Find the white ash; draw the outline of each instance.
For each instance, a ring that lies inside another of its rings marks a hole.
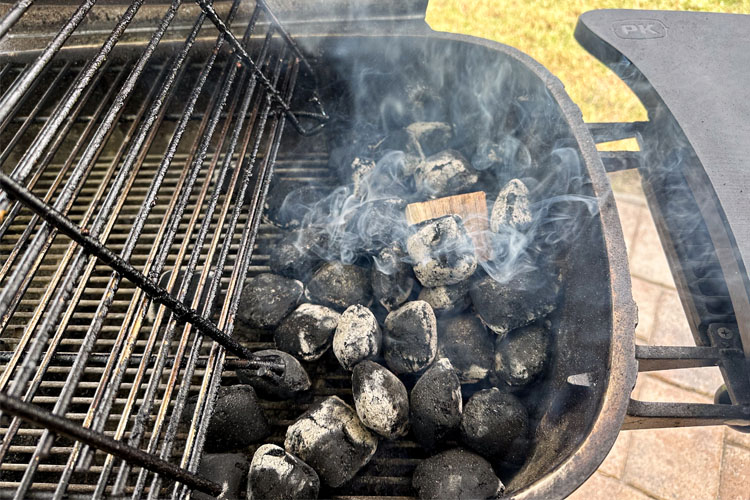
[[[298,360],[293,356],[285,352],[277,350],[262,350],[254,353],[260,356],[269,355],[274,355],[280,357],[285,365],[285,369],[283,375],[280,380],[272,380],[266,377],[258,376],[254,370],[236,369],[237,378],[244,384],[248,384],[255,388],[258,394],[267,399],[280,400],[285,400],[294,398],[311,387],[311,382],[307,373]]]
[[[505,393],[496,388],[492,388],[475,393],[465,405],[461,421],[461,436],[464,443],[485,457],[496,459],[502,458],[509,452],[514,441],[518,439],[525,439],[529,424],[527,411],[519,399],[511,394]]]
[[[499,497],[505,489],[504,485],[495,474],[490,463],[481,457],[465,449],[457,448],[440,453],[421,462],[415,470],[412,480],[413,487],[417,490],[420,500],[467,499],[490,499]]]
[[[247,489],[247,500],[298,500],[317,499],[320,486],[320,480],[315,470],[303,461],[278,446],[270,444],[265,444],[258,449],[253,456],[249,471]]]
[[[191,498],[198,500],[230,500],[240,498],[241,494],[241,486],[247,474],[250,467],[246,455],[239,453],[223,453],[217,454],[205,453],[201,458],[198,475],[221,485],[223,490],[221,494],[217,497],[198,491],[193,491]]]
[[[277,348],[293,355],[305,361],[314,361],[320,358],[328,349],[331,345],[334,332],[339,322],[340,314],[332,309],[325,306],[310,304],[302,304],[284,319],[274,332],[274,338]]]
[[[323,483],[334,488],[340,486],[354,477],[360,469],[368,463],[377,450],[378,440],[360,421],[354,409],[334,395],[322,401],[309,410],[287,429],[285,441],[286,451],[299,457],[315,469]]]
[[[410,409],[412,430],[416,440],[421,446],[429,450],[434,448],[458,429],[460,424],[462,411],[462,402],[461,387],[459,379],[449,360],[443,358],[435,362],[419,379],[411,391],[410,398]]]
[[[347,370],[352,370],[356,364],[363,360],[377,356],[380,352],[380,348],[382,340],[382,333],[374,314],[367,308],[360,305],[355,305],[346,309],[340,316],[333,340],[333,351],[337,359],[343,368]]]
[[[463,155],[457,151],[447,150],[428,157],[421,162],[415,169],[414,178],[419,192],[432,198],[439,198],[468,192],[475,187],[479,179],[478,174]]]
[[[391,372],[379,364],[369,361],[363,361],[355,366],[352,375],[352,388],[357,414],[364,425],[387,439],[394,439],[406,435],[409,427],[409,402],[407,390],[402,382]]]
[[[449,215],[423,222],[416,226],[416,232],[407,239],[406,247],[413,264],[414,273],[422,285],[426,287],[433,287],[456,284],[470,277],[475,271],[477,267],[477,260],[473,243],[466,230],[459,216]]]
[[[251,444],[261,442],[270,435],[271,431],[268,421],[254,390],[250,385],[219,386],[212,417],[206,432],[205,449],[208,453],[219,453],[244,448]],[[187,421],[192,420],[198,397],[196,395],[189,399],[183,412],[183,418]]]
[[[438,352],[440,357],[449,359],[456,370],[461,382],[474,382],[484,379],[490,372],[494,365],[493,355],[495,335],[489,332],[475,314],[466,314],[454,317],[442,318],[438,321]]]
[[[273,272],[287,277],[306,281],[311,275],[314,270],[323,260],[320,256],[328,246],[328,240],[326,234],[321,228],[313,227],[306,227],[290,232],[271,248],[269,263],[270,267]]]
[[[385,320],[384,349],[384,355],[387,366],[396,374],[416,373],[428,367],[434,360],[437,353],[437,320],[429,304],[423,301],[408,302],[398,309],[388,314]]]
[[[415,280],[410,266],[405,263],[405,255],[398,245],[392,245],[381,250],[375,258],[371,271],[371,280],[374,297],[387,311],[391,311],[405,302],[410,296],[415,285]]]
[[[544,269],[538,269],[533,271],[517,275],[507,282],[503,283],[496,280],[489,276],[477,280],[470,289],[470,295],[475,309],[484,323],[493,331],[499,335],[504,335],[514,329],[528,325],[542,318],[556,309],[560,287],[561,277],[559,273],[552,274]]]
[[[490,219],[490,228],[493,232],[497,232],[504,228],[510,228],[516,231],[523,232],[530,226],[533,220],[529,204],[529,192],[527,187],[520,179],[513,179],[505,185],[498,195],[494,203]]]
[[[446,145],[452,141],[453,137],[452,128],[450,124],[442,122],[415,122],[406,127],[406,131],[411,135],[419,146],[423,156],[431,156],[445,149]]]
[[[497,337],[495,345],[495,370],[498,376],[507,384],[513,386],[524,386],[536,380],[544,370],[548,362],[549,357],[550,331],[544,326],[536,324],[515,330],[502,337]]]
[[[377,163],[374,160],[361,158],[355,158],[351,166],[351,176],[352,194],[358,198],[363,196],[366,194],[367,186],[366,180],[368,175],[374,171]]]
[[[424,300],[430,305],[437,316],[456,314],[460,313],[466,310],[470,306],[469,287],[469,281],[463,281],[453,285],[445,285],[434,287],[425,287],[419,292],[418,300]]]
[[[369,273],[364,268],[354,265],[349,265],[336,261],[323,264],[314,274],[307,286],[306,298],[312,302],[328,306],[341,311],[354,304],[369,305],[372,299]]]
[[[266,329],[275,327],[296,307],[304,292],[304,285],[300,281],[269,273],[263,273],[246,280],[241,296],[237,316],[253,328]]]

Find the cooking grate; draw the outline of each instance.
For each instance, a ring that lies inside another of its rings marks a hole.
[[[241,3],[236,0],[224,20],[205,2],[182,46],[167,56],[155,51],[181,4],[172,1],[139,57],[119,62],[111,52],[143,2],[135,0],[118,19],[109,37],[89,61],[55,56],[94,2],[84,2],[39,57],[27,65],[7,64],[0,69],[0,138],[5,146],[0,161],[12,174],[0,174],[0,206],[6,212],[0,230],[0,326],[3,369],[0,379],[0,408],[3,412],[0,452],[0,489],[14,488],[17,499],[39,491],[58,497],[68,494],[165,496],[170,485],[172,496],[184,496],[190,487],[217,494],[220,486],[195,475],[225,358],[225,348],[239,356],[230,363],[272,374],[281,367],[275,359],[260,359],[232,338],[235,311],[260,224],[260,214],[286,122],[304,135],[316,131],[326,116],[314,95],[299,96],[298,79],[315,80],[308,63],[262,1],[258,1],[241,41],[228,29]],[[207,56],[191,50],[197,38],[214,29],[219,33]],[[181,422],[182,410],[191,391],[199,398],[188,426]],[[156,284],[166,269],[174,270],[165,291]],[[200,276],[196,298],[187,293],[193,276]],[[292,97],[308,106],[312,111],[292,110]],[[147,313],[152,300],[160,306],[152,319]],[[206,335],[219,343],[203,342]],[[94,453],[94,447],[112,454]]]

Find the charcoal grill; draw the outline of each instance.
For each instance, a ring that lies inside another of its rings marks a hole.
[[[516,87],[487,89],[486,101],[499,109],[525,110],[542,100],[552,103],[545,122],[522,122],[540,150],[557,140],[574,149],[581,160],[583,182],[576,189],[599,200],[599,214],[577,239],[566,266],[566,301],[554,319],[558,333],[549,387],[538,401],[539,424],[531,457],[507,485],[510,498],[562,498],[584,482],[606,456],[621,428],[748,423],[747,363],[734,299],[722,285],[726,270],[714,246],[709,222],[686,233],[663,206],[662,237],[677,242],[671,260],[674,272],[686,276],[680,287],[698,343],[697,348],[637,348],[634,344],[635,317],[624,244],[606,171],[656,164],[653,181],[646,181],[655,208],[664,203],[664,162],[642,161],[642,155],[659,154],[657,133],[675,121],[665,104],[652,99],[650,124],[585,124],[558,80],[529,57],[509,47],[469,37],[431,32],[423,21],[426,2],[327,2],[324,6],[291,0],[264,2],[132,3],[95,6],[93,0],[76,5],[23,1],[4,5],[0,28],[0,153],[3,221],[0,227],[2,341],[0,387],[0,495],[17,497],[187,496],[192,489],[217,494],[219,485],[196,474],[216,390],[221,382],[232,382],[235,368],[251,368],[272,377],[282,368],[277,359],[256,357],[252,352],[273,346],[273,338],[260,333],[253,342],[238,342],[232,332],[243,276],[268,270],[268,250],[281,235],[260,216],[272,175],[301,182],[333,182],[326,144],[315,135],[327,120],[326,108],[351,105],[351,89],[362,64],[384,76],[367,97],[377,103],[406,75],[449,95],[504,70],[518,74]],[[721,365],[732,404],[700,405],[637,402],[628,399],[638,370]],[[416,444],[405,442],[382,443],[373,461],[345,488],[324,493],[331,496],[411,496],[411,471],[425,455]],[[332,364],[313,367],[313,397],[335,395],[350,398],[350,377]],[[285,429],[313,399],[264,405],[275,429],[271,442],[281,443]],[[598,153],[594,143],[638,135],[644,153]],[[698,265],[682,257],[699,235],[705,235]],[[181,424],[181,414],[188,395],[198,395],[195,413]],[[182,269],[165,288],[158,286],[163,269]],[[186,291],[194,274],[203,290],[192,302]],[[582,36],[578,37],[598,47],[605,34]],[[160,306],[153,321],[145,319],[151,301]],[[473,75],[463,71],[465,61],[473,61]],[[622,61],[605,50],[613,65]]]

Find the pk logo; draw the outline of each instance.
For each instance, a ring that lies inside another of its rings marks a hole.
[[[614,31],[617,36],[624,39],[648,39],[661,38],[666,36],[666,26],[658,20],[628,20],[626,21],[620,21],[613,24]]]

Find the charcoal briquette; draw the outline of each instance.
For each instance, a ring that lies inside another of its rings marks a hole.
[[[476,454],[461,448],[455,448],[438,454],[423,461],[416,467],[412,480],[412,485],[416,489],[421,500],[466,499],[488,499],[497,498],[505,489],[504,485],[496,475],[489,462]]]
[[[200,466],[198,471],[198,475],[221,485],[223,490],[220,496],[216,497],[197,491],[193,491],[191,498],[198,500],[233,500],[241,497],[241,489],[249,470],[250,465],[246,456],[239,453],[224,453],[216,454],[206,453],[201,458]]]
[[[209,453],[219,453],[244,448],[251,444],[260,442],[269,436],[271,431],[267,418],[252,386],[248,385],[219,386],[212,418],[206,431],[205,450]],[[193,417],[193,413],[198,399],[196,395],[187,402],[183,414],[183,419],[190,421]]]
[[[452,128],[450,124],[442,122],[415,122],[406,127],[406,130],[420,146],[422,155],[428,157],[445,150],[446,146],[452,141],[453,135]]]
[[[333,351],[341,366],[347,370],[352,370],[356,364],[363,360],[379,355],[382,339],[382,332],[374,315],[369,309],[361,305],[354,305],[346,309],[340,316],[333,339]]]
[[[520,179],[513,179],[505,185],[498,195],[493,205],[490,221],[490,229],[494,232],[500,231],[504,228],[510,228],[516,231],[523,232],[531,225],[533,219],[529,203],[529,192],[527,187]]]
[[[479,178],[478,173],[460,152],[452,150],[447,150],[425,158],[415,169],[414,178],[419,192],[432,198],[439,198],[468,192],[475,188]]]
[[[470,306],[469,287],[469,281],[463,281],[453,285],[445,285],[434,287],[425,287],[419,292],[418,300],[424,300],[431,306],[437,317],[445,315],[457,314],[466,310]]]
[[[335,395],[322,401],[311,408],[287,429],[285,441],[286,451],[300,458],[312,467],[318,474],[322,482],[331,487],[338,487],[353,478],[361,468],[368,463],[377,450],[378,440],[360,421],[354,409]]]
[[[297,305],[302,297],[304,290],[304,286],[302,282],[274,274],[264,273],[247,279],[243,288],[237,313],[238,317],[253,328],[266,329],[276,327]]]
[[[495,335],[489,332],[475,314],[466,314],[438,320],[438,355],[442,358],[446,358],[450,360],[462,382],[472,382],[484,379],[492,369],[494,364],[493,356]]]
[[[238,369],[236,371],[238,379],[244,384],[248,384],[254,387],[259,395],[263,398],[277,400],[284,400],[291,399],[303,392],[311,388],[311,382],[307,373],[298,360],[293,356],[285,352],[277,350],[262,350],[254,353],[260,356],[267,355],[275,355],[280,357],[286,366],[283,375],[280,380],[271,379],[267,377],[257,375],[254,370]]]
[[[281,447],[266,443],[255,452],[250,465],[247,488],[247,500],[303,500],[316,499],[319,493],[320,483],[319,477],[313,468],[297,457],[287,452]]]
[[[299,182],[279,178],[274,180],[267,194],[265,208],[268,219],[279,227],[286,228],[297,228],[302,224],[304,216],[313,208],[315,204],[324,198],[329,194],[330,189],[324,186],[313,184],[303,184]]]
[[[505,393],[496,388],[492,388],[477,392],[468,401],[464,407],[461,422],[461,436],[464,443],[478,453],[489,458],[502,458],[509,452],[515,440],[525,437],[528,429],[528,413],[520,400],[511,394]]]
[[[383,343],[385,360],[388,367],[397,374],[417,373],[430,365],[434,360],[437,353],[437,321],[434,313],[428,303],[421,301],[412,301],[405,304],[398,309],[389,313],[385,320],[385,329]]]
[[[486,276],[476,281],[470,288],[470,294],[474,307],[482,320],[490,329],[499,335],[504,335],[513,329],[525,326],[540,319],[556,309],[560,287],[560,274],[552,273],[543,268],[532,271],[518,274],[506,282],[496,281],[492,276]]]
[[[333,336],[341,314],[325,306],[310,304],[302,304],[285,318],[274,332],[274,338],[277,348],[293,355],[305,361],[314,361],[318,359],[327,351],[331,344]]]
[[[307,285],[306,298],[312,302],[328,306],[338,310],[343,310],[352,305],[358,304],[367,306],[371,301],[371,286],[368,271],[359,266],[349,265],[336,261],[323,264],[315,273]]]
[[[544,370],[548,361],[548,347],[550,343],[550,331],[542,325],[535,324],[514,330],[503,337],[497,337],[495,344],[495,371],[506,384],[513,386],[524,386],[534,381]]]
[[[409,422],[409,402],[407,390],[402,382],[391,372],[382,366],[371,361],[362,361],[354,367],[352,374],[352,390],[357,414],[364,425],[387,439],[395,439],[403,436],[408,432]]]
[[[315,269],[324,259],[319,255],[324,255],[328,244],[328,239],[326,234],[322,229],[311,226],[292,231],[271,247],[269,263],[271,270],[275,273],[290,278],[306,281]]]
[[[414,233],[407,240],[407,251],[413,263],[413,269],[417,278],[424,287],[433,287],[457,284],[471,276],[477,268],[477,261],[474,245],[465,228],[459,216],[449,215],[423,222],[417,225]]]
[[[376,257],[371,272],[371,280],[374,297],[387,311],[391,311],[405,302],[410,296],[415,285],[415,281],[411,268],[405,261],[405,255],[398,245],[392,245],[381,250]]]
[[[449,360],[444,358],[436,361],[419,379],[412,389],[410,396],[410,416],[412,431],[416,440],[420,445],[429,450],[434,448],[459,428],[462,411],[462,398],[460,381]]]

